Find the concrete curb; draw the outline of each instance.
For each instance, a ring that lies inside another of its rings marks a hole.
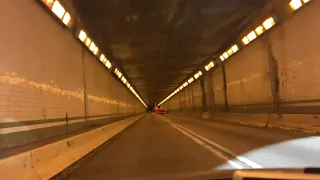
[[[210,120],[214,121],[219,122],[234,124],[246,126],[264,128],[269,128],[286,130],[306,133],[311,134],[320,134],[320,115],[304,114],[256,114],[234,113],[218,113],[212,115]],[[182,116],[177,114],[171,114],[174,116]],[[192,119],[197,119],[206,120],[208,119],[194,118]],[[187,117],[186,115],[181,117]],[[191,116],[187,118],[192,118]]]
[[[38,179],[49,179],[62,171],[66,168],[80,159],[125,129],[142,117],[144,115],[138,115],[127,119],[110,124],[79,135],[62,140],[16,155],[0,160],[0,167],[12,167],[10,169],[21,169],[25,170],[20,173],[16,171],[16,173],[21,174],[21,179],[36,179],[33,177],[38,177]],[[12,179],[11,171],[0,171],[0,176],[2,180],[8,179]]]

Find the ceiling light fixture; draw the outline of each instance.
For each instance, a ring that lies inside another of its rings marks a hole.
[[[60,4],[58,0],[56,0],[53,5],[51,11],[52,9],[52,11],[58,18],[62,19],[63,15],[65,14],[65,10],[63,6]]]
[[[292,9],[295,10],[299,9],[302,5],[301,1],[299,0],[291,0],[291,2],[289,4]]]
[[[272,18],[274,17],[269,17],[271,18],[266,19],[263,23],[264,28],[267,30],[274,26],[276,24],[274,19]]]
[[[78,37],[83,43],[86,39],[87,37],[87,34],[82,30],[80,30]]]

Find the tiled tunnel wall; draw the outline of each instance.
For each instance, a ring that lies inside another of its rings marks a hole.
[[[104,66],[87,50],[77,41],[69,30],[61,25],[35,1],[21,0],[6,1],[0,5],[0,11],[6,15],[0,17],[1,24],[0,31],[0,135],[0,149],[21,145],[41,139],[65,134],[71,131],[83,129],[87,126],[107,123],[116,120],[131,116],[136,113],[145,111],[144,107],[125,86],[118,82]]]
[[[238,52],[223,62],[223,65],[219,65],[202,77],[204,81],[204,91],[197,90],[205,99],[206,106],[202,105],[202,110],[208,112],[259,113],[320,114],[320,83],[319,81],[320,73],[319,69],[320,65],[320,22],[316,17],[320,17],[320,1],[312,1],[306,6],[286,17],[280,23],[264,34],[249,44],[244,47]],[[183,106],[177,107],[176,101],[178,96],[185,92],[185,89],[167,101],[162,105],[169,111],[184,113],[181,109]],[[199,85],[189,85],[188,87],[194,89],[203,88]],[[194,84],[201,81],[197,80]],[[224,67],[225,75],[223,72]]]

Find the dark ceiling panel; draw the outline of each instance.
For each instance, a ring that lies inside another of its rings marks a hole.
[[[238,34],[245,26],[250,15],[257,9],[261,8],[267,0],[89,0],[75,0],[74,3],[82,21],[85,25],[88,31],[103,52],[107,53],[107,57],[115,61],[125,73],[135,88],[147,105],[152,105],[159,102],[179,85],[209,57],[215,54],[222,47],[226,46],[231,35]]]

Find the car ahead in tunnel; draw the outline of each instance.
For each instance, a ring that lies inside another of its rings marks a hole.
[[[167,114],[167,113],[164,109],[160,107],[156,107],[155,109],[154,107],[154,113],[157,114]]]
[[[161,109],[163,110],[156,110],[155,113],[158,114],[167,114],[165,110]]]

